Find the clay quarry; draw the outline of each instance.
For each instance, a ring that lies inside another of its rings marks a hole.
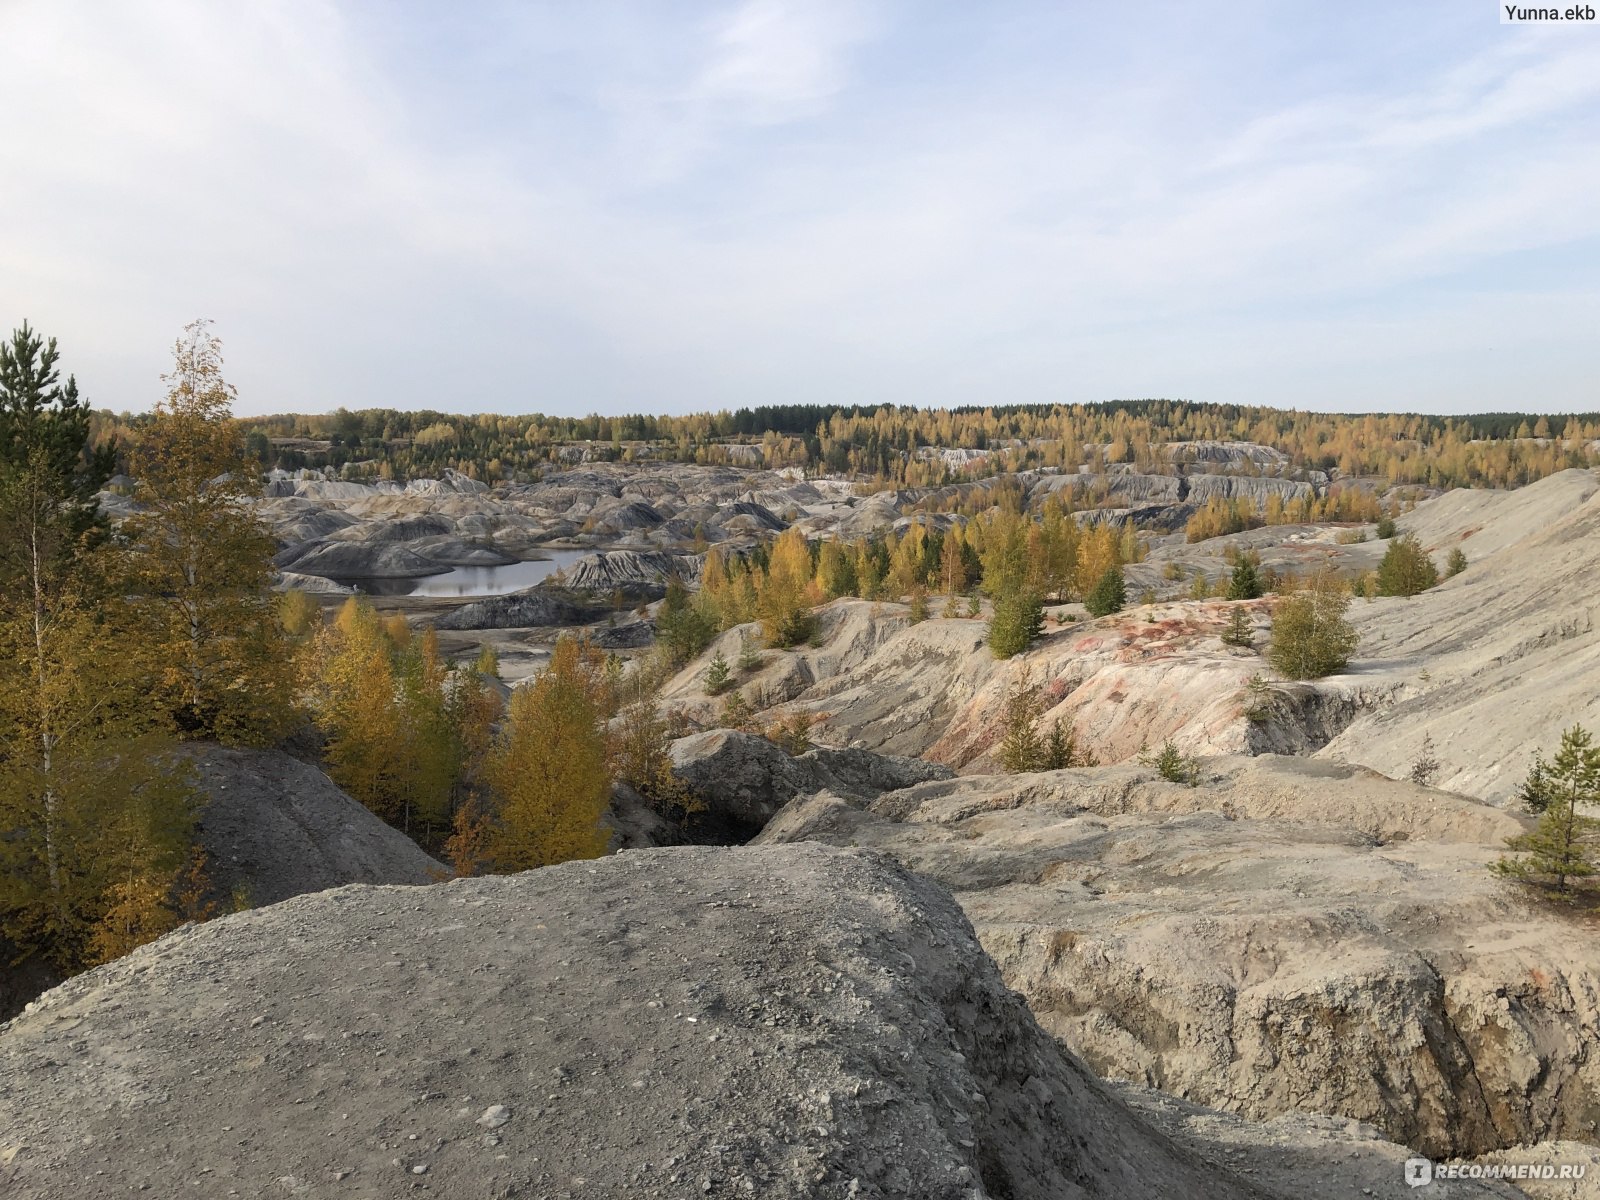
[[[1046,604],[1043,628],[1022,654],[999,660],[985,644],[991,604],[921,619],[904,600],[839,598],[818,606],[808,641],[751,655],[758,624],[723,630],[661,684],[661,702],[689,730],[671,744],[671,770],[693,801],[672,821],[621,786],[612,795],[610,855],[508,876],[461,878],[334,786],[310,749],[193,748],[214,897],[249,896],[238,912],[185,927],[69,981],[26,964],[0,978],[0,1193],[23,1200],[123,1196],[754,1196],[979,1198],[1405,1196],[1404,1161],[1549,1164],[1550,1179],[1438,1179],[1429,1196],[1600,1195],[1600,954],[1589,909],[1556,904],[1488,869],[1535,821],[1517,787],[1565,726],[1600,727],[1600,473],[1568,469],[1513,491],[1455,489],[1407,503],[1396,522],[1438,560],[1461,547],[1468,567],[1419,595],[1353,600],[1357,648],[1342,671],[1314,680],[1281,679],[1264,660],[1275,599],[1191,598],[1194,578],[1222,579],[1243,550],[1278,571],[1370,571],[1386,544],[1350,521],[1271,525],[1190,543],[1183,526],[1208,498],[1319,495],[1328,479],[1293,470],[1266,446],[1201,445],[1170,473],[1071,479],[1099,501],[1077,519],[1137,526],[1145,549],[1127,569],[1127,606],[1097,619],[1076,602]],[[561,635],[580,631],[628,665],[651,653],[667,585],[695,586],[713,549],[745,555],[791,528],[813,541],[958,522],[959,489],[877,491],[790,471],[668,464],[576,464],[531,483],[487,487],[461,476],[383,486],[278,472],[256,505],[276,541],[279,587],[309,594],[330,613],[358,592],[415,627],[434,626],[447,654],[497,650],[503,691],[529,685]],[[1094,765],[1014,772],[999,762],[1007,699],[1023,677],[1039,689],[1043,722],[1064,721],[1094,753]],[[736,678],[758,722],[805,716],[803,752],[725,723],[707,671],[744,657]],[[376,584],[544,562],[531,587],[450,595]],[[1043,470],[1015,477],[1024,513],[1038,513],[1067,477]],[[1150,764],[1160,744],[1183,754],[1191,775],[1175,782]],[[1437,763],[1423,782],[1411,777],[1425,737]],[[1239,609],[1252,644],[1223,638]]]

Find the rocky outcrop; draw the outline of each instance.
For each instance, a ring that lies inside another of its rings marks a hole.
[[[551,588],[537,586],[517,593],[470,602],[436,618],[432,623],[438,630],[464,630],[567,626],[581,624],[597,615],[594,610]]]
[[[18,1200],[90,1200],[133,1192],[210,1194],[386,1197],[417,1189],[449,1197],[511,1196],[853,1198],[1258,1198],[1315,1194],[1353,1200],[1365,1161],[1394,1162],[1395,1147],[1345,1146],[1345,1170],[1290,1177],[1274,1192],[1245,1179],[1264,1158],[1238,1158],[1192,1133],[1158,1133],[1041,1031],[974,942],[971,928],[943,890],[874,856],[816,846],[761,849],[652,851],[425,889],[343,888],[180,931],[53,991],[0,1033],[0,1188]],[[1505,1190],[1449,1187],[1443,1197],[1509,1195]]]
[[[278,751],[238,749],[197,742],[184,751],[199,798],[196,832],[208,887],[202,900],[225,912],[241,905],[259,906],[350,883],[427,884],[447,876],[447,869],[342,791],[323,773]],[[14,948],[0,939],[0,1020],[8,1017],[61,978],[61,974],[37,959],[18,960]]]
[[[699,577],[699,561],[693,556],[623,550],[584,555],[562,571],[564,586],[577,591],[606,594],[620,590],[631,599],[646,598],[655,599],[664,594],[667,583],[674,579],[693,581]]]
[[[297,895],[352,883],[427,884],[446,876],[446,868],[341,790],[324,773],[279,751],[198,746],[189,753],[196,785],[204,799],[198,820],[198,841],[204,850],[213,899],[225,907],[239,901],[254,906],[276,903]]]
[[[769,822],[759,843],[811,840],[883,849],[953,889],[1010,985],[1024,994],[1041,1023],[1100,1072],[1260,1120],[1295,1110],[1357,1119],[1431,1155],[1470,1155],[1558,1136],[1596,1141],[1600,1082],[1600,957],[1561,914],[1542,909],[1487,868],[1526,821],[1484,804],[1348,767],[1271,757],[1210,760],[1195,788],[1160,781],[1149,769],[1131,766],[1007,776],[975,776],[923,784],[864,803],[827,793],[795,801]]]
[[[1248,681],[1266,668],[1258,654],[1224,646],[1219,638],[1231,611],[1229,604],[1209,602],[1151,606],[1097,621],[1050,628],[1024,655],[997,662],[986,645],[987,622],[957,618],[908,623],[905,606],[841,599],[819,609],[814,644],[765,653],[762,668],[737,680],[747,698],[761,706],[804,709],[818,716],[818,740],[891,754],[925,756],[962,771],[990,769],[1007,694],[1025,676],[1045,694],[1047,724],[1061,718],[1104,761],[1120,761],[1170,737],[1183,749],[1204,753],[1237,753],[1250,747]],[[711,654],[735,661],[745,629],[730,631],[665,687],[665,698],[709,722],[722,702],[704,693],[704,671]],[[1264,602],[1246,607],[1253,622],[1266,623]]]
[[[354,588],[320,576],[299,574],[295,572],[281,571],[273,588],[284,591],[293,590],[315,594],[348,595],[354,593]]]
[[[1263,509],[1269,497],[1276,496],[1287,502],[1314,496],[1315,490],[1310,483],[1299,481],[1260,476],[1204,474],[1185,476],[1184,498],[1192,504],[1202,505],[1212,499],[1245,500],[1254,504],[1258,511]]]
[[[449,570],[448,566],[423,556],[404,544],[384,542],[368,543],[363,541],[326,539],[307,545],[280,552],[273,561],[278,568],[299,574],[314,575],[341,580],[411,578],[444,573]]]
[[[672,769],[694,797],[698,810],[686,817],[686,840],[729,845],[750,840],[789,800],[826,789],[864,801],[921,782],[952,777],[949,769],[917,759],[877,755],[858,750],[817,748],[793,757],[764,737],[733,730],[716,729],[677,740],[671,745]]]

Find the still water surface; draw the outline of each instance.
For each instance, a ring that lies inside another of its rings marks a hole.
[[[502,595],[530,587],[593,551],[577,549],[549,549],[541,552],[548,558],[488,567],[456,567],[446,573],[420,578],[336,580],[371,595],[460,598]]]

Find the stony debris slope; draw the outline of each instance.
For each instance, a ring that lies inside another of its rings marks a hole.
[[[1009,984],[1024,994],[1041,1023],[1099,1071],[1259,1120],[1291,1112],[1332,1114],[1373,1124],[1394,1140],[1437,1155],[1468,1154],[1556,1137],[1596,1140],[1600,1098],[1600,959],[1585,928],[1571,917],[1541,908],[1486,868],[1523,820],[1494,807],[1343,766],[1263,756],[1211,760],[1198,788],[1160,781],[1149,769],[1130,766],[929,782],[863,803],[826,793],[789,804],[761,834],[761,843],[812,840],[885,850],[953,889]]]
[[[740,850],[660,850],[424,889],[347,887],[189,928],[55,989],[0,1033],[0,1193],[21,1200],[127,1195],[388,1197],[419,1190],[452,1197],[568,1196],[955,1197],[1242,1197],[1266,1195],[1152,1131],[1040,1030],[1019,998],[1005,990],[948,893],[877,856],[807,846]]]
[[[426,884],[447,876],[446,868],[337,787],[324,773],[279,751],[232,748],[196,742],[184,749],[200,799],[196,835],[205,857],[206,899],[219,911],[274,903],[298,895],[351,883]],[[58,972],[34,958],[18,962],[11,944],[0,941],[0,1021],[11,1016],[45,989],[61,981]]]
[[[1514,492],[1453,492],[1420,505],[1399,524],[1415,531],[1441,567],[1452,548],[1461,547],[1470,561],[1465,572],[1412,599],[1392,598],[1354,605],[1351,612],[1362,639],[1351,673],[1324,686],[1391,700],[1370,704],[1322,754],[1365,764],[1388,774],[1404,774],[1419,755],[1424,736],[1431,736],[1443,786],[1502,803],[1514,796],[1536,750],[1552,751],[1563,729],[1576,722],[1600,731],[1600,485],[1600,471],[1571,469]]]
[[[197,829],[215,899],[226,905],[235,898],[256,907],[303,894],[352,883],[426,884],[448,875],[446,868],[337,787],[324,773],[281,752],[199,745],[190,751],[195,783],[204,798]]]

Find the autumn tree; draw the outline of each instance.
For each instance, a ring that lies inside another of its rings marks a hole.
[[[1317,678],[1343,669],[1358,644],[1358,636],[1346,618],[1350,596],[1331,575],[1323,574],[1312,580],[1308,586],[1280,599],[1273,608],[1269,662],[1285,677],[1293,679]]]
[[[174,346],[174,371],[163,377],[169,389],[129,458],[137,483],[135,512],[125,524],[153,649],[162,666],[155,701],[173,712],[180,728],[190,735],[256,743],[272,741],[294,720],[293,681],[282,628],[274,615],[270,590],[275,543],[249,506],[261,489],[258,467],[245,456],[242,435],[230,413],[235,391],[222,376],[221,346],[204,321],[195,321]]]
[[[487,780],[498,801],[487,842],[488,853],[497,870],[518,871],[574,859],[593,858],[604,853],[609,838],[601,819],[610,796],[606,737],[585,674],[576,640],[568,635],[558,642],[550,664],[532,683],[513,692],[506,723],[486,769]]]
[[[341,788],[385,820],[396,824],[402,817],[397,799],[400,789],[402,719],[393,656],[393,644],[374,610],[364,598],[354,595],[345,602],[333,623],[319,633],[311,659],[315,673],[313,689],[317,720],[328,736],[324,756],[329,775]]]
[[[462,770],[465,750],[458,721],[463,714],[449,699],[456,686],[450,679],[451,671],[439,652],[436,631],[430,626],[394,654],[399,736],[395,776],[400,829],[428,848],[435,846],[450,823],[457,780]]]
[[[970,548],[960,526],[955,526],[947,533],[942,549],[939,573],[940,586],[946,596],[952,598],[965,592],[972,580],[972,573],[969,566]]]
[[[758,587],[758,610],[768,645],[776,647],[788,647],[809,638],[812,628],[812,597],[810,586],[813,574],[810,554],[804,535],[798,527],[791,527],[778,537],[772,546],[768,568]]]
[[[1600,749],[1586,730],[1576,725],[1565,732],[1555,757],[1543,766],[1539,792],[1544,805],[1535,830],[1506,840],[1508,848],[1517,856],[1497,860],[1493,868],[1497,873],[1522,880],[1551,879],[1558,893],[1568,893],[1570,880],[1592,876],[1600,866],[1600,820],[1579,811],[1600,804]]]
[[[984,589],[993,600],[993,612],[987,641],[994,656],[1003,660],[1022,652],[1041,631],[1043,622],[1043,596],[1031,574],[1026,523],[1016,513],[1001,511],[983,531],[984,544],[981,554]]]
[[[322,623],[321,607],[314,596],[304,591],[292,588],[279,593],[277,601],[277,614],[280,627],[290,639],[299,640],[311,635]]]
[[[126,601],[126,564],[104,538],[93,495],[110,473],[109,456],[88,451],[90,415],[72,379],[60,383],[56,343],[46,343],[25,325],[0,347],[0,933],[24,954],[36,953],[68,971],[96,960],[95,932],[114,910],[137,904],[141,915],[130,923],[154,935],[164,923],[165,897],[192,844],[192,798],[163,714],[148,703],[152,664]]]

